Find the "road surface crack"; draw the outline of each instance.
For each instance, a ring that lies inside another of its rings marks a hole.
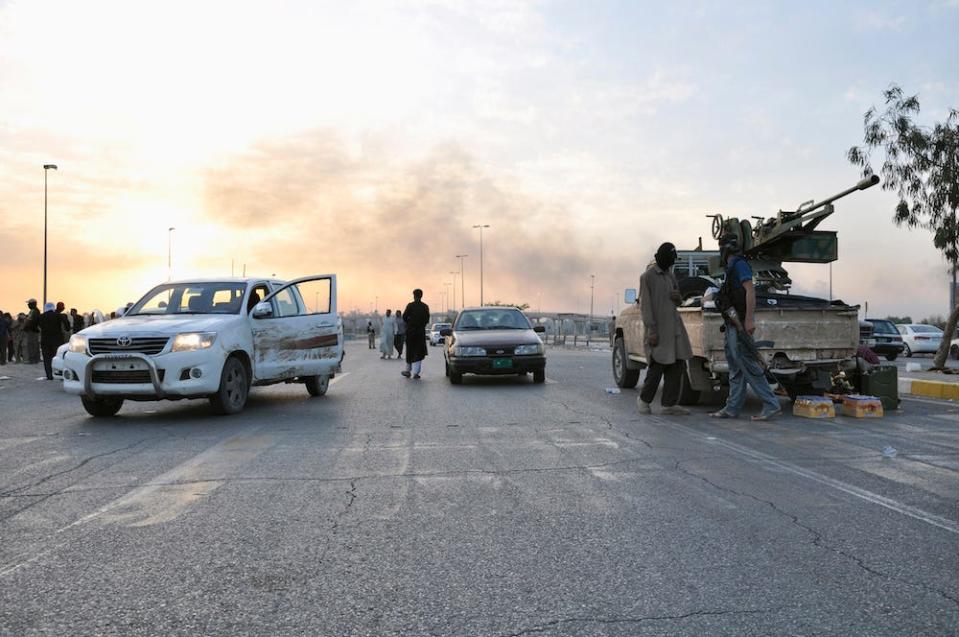
[[[812,537],[811,544],[820,549],[828,551],[840,556],[853,563],[860,569],[874,576],[921,588],[937,595],[959,606],[959,598],[943,590],[919,581],[904,579],[881,571],[869,565],[861,558],[833,545],[828,544],[824,539],[822,533],[800,520],[798,516],[787,512],[771,501],[721,485],[702,475],[682,467],[683,460],[677,460],[674,467],[678,471],[688,476],[696,478],[716,489],[736,496],[748,498],[758,503],[766,505],[779,515],[788,519],[790,523],[806,532]]]
[[[501,637],[521,637],[542,632],[558,626],[569,624],[582,624],[595,623],[608,625],[613,624],[635,624],[654,621],[680,621],[694,617],[705,616],[740,615],[769,613],[778,609],[747,609],[743,610],[731,609],[703,610],[676,615],[643,616],[637,617],[574,617],[558,619],[533,626],[516,632],[506,633]]]

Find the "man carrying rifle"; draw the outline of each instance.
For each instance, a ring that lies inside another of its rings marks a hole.
[[[768,420],[781,413],[779,401],[766,380],[764,366],[752,340],[755,329],[754,317],[756,301],[752,270],[742,253],[738,238],[734,235],[725,235],[719,240],[722,260],[727,264],[725,280],[716,301],[725,319],[725,354],[729,369],[730,392],[725,406],[720,410],[709,415],[716,418],[737,418],[745,401],[747,384],[764,403],[760,415],[753,416],[751,420]]]

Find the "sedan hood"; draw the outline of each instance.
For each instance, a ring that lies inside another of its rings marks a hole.
[[[183,332],[192,332],[215,331],[234,321],[242,319],[237,315],[168,315],[148,316],[140,315],[115,319],[98,324],[82,330],[80,334],[92,338],[110,337],[120,335],[147,334],[172,335]]]
[[[484,330],[454,330],[454,337],[457,345],[466,346],[508,346],[513,347],[519,345],[537,343],[541,342],[538,336],[532,329],[492,330]]]

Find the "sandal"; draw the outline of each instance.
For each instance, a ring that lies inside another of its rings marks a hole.
[[[721,410],[714,412],[709,413],[709,417],[713,418],[722,419],[734,419],[738,416],[729,412],[725,411],[725,409],[721,409]]]
[[[767,421],[773,419],[773,418],[782,414],[781,408],[776,410],[767,412],[762,412],[761,414],[751,417],[751,421]]]

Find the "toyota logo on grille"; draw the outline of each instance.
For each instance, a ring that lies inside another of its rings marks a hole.
[[[116,344],[120,347],[129,347],[132,343],[132,338],[128,336],[123,336],[116,339]]]
[[[504,350],[500,349],[495,352],[498,354],[503,354],[504,352]]]

